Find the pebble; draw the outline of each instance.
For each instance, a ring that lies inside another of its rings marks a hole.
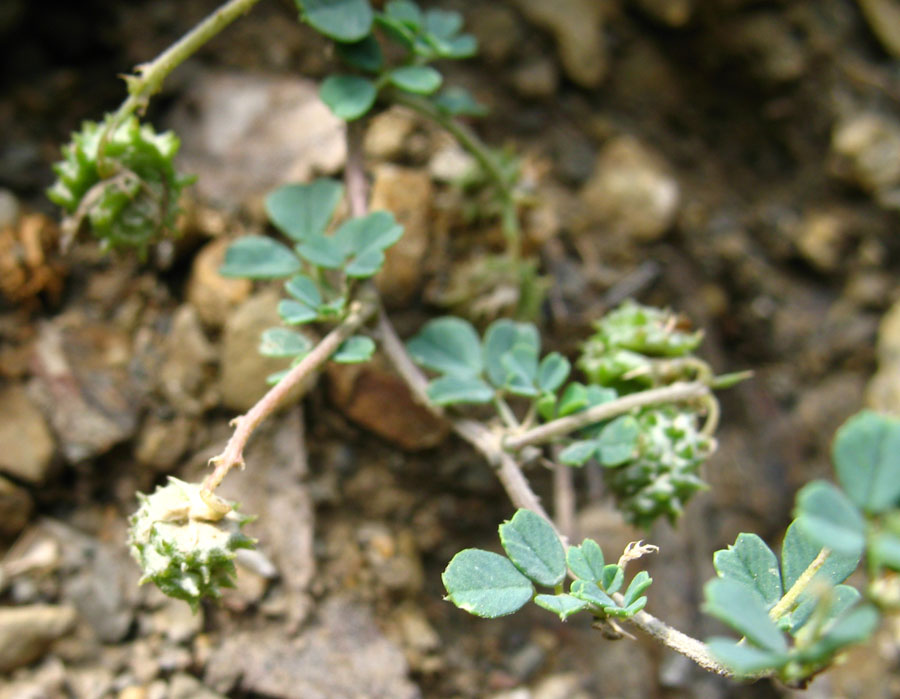
[[[157,385],[167,405],[183,415],[198,416],[217,403],[217,397],[212,386],[212,370],[217,357],[216,350],[206,337],[200,322],[199,315],[193,306],[186,303],[175,310],[171,317],[169,330],[164,340],[165,359],[158,371]]]
[[[900,416],[900,302],[895,302],[881,320],[876,347],[878,364],[878,370],[867,384],[865,402],[870,408]]]
[[[226,249],[234,241],[224,238],[218,238],[203,246],[194,258],[187,286],[187,300],[193,306],[203,323],[212,328],[219,328],[223,326],[231,311],[248,298],[252,290],[251,280],[222,277],[217,270],[223,265]]]
[[[512,84],[520,96],[530,99],[543,99],[551,97],[556,93],[559,85],[559,77],[558,70],[554,62],[545,56],[539,56],[528,60],[513,70],[512,77]]]
[[[839,121],[834,128],[831,141],[832,171],[838,176],[851,182],[872,195],[883,207],[895,209],[900,208],[900,124],[883,114],[872,111],[863,111],[851,115]]]
[[[800,255],[816,269],[823,272],[834,272],[844,260],[844,249],[850,232],[847,217],[836,211],[813,211],[804,216],[793,232],[794,241]]]
[[[28,490],[16,484],[7,478],[0,476],[0,538],[12,538],[22,531],[28,522],[34,507],[34,501]]]
[[[582,190],[580,196],[590,222],[604,230],[604,234],[617,234],[647,242],[659,239],[671,228],[677,215],[681,201],[681,191],[678,183],[661,157],[630,136],[621,136],[613,139],[604,146],[597,158],[593,175]]]
[[[30,400],[22,384],[11,384],[0,390],[0,414],[3,418],[0,422],[0,470],[21,480],[39,485],[45,481],[55,450],[53,438],[43,416]]]
[[[544,0],[514,0],[514,5],[520,9],[529,22],[553,34],[564,71],[573,82],[584,88],[596,88],[603,82],[608,70],[608,59],[604,23],[608,3],[600,0],[559,0],[549,3]]]
[[[408,139],[416,127],[416,116],[406,108],[396,106],[376,114],[371,120],[364,138],[364,150],[367,156],[377,160],[397,160],[404,155]]]
[[[8,672],[40,658],[46,651],[51,643],[65,634],[75,625],[77,614],[73,607],[66,605],[31,605],[9,608],[0,608],[0,672]]]
[[[478,40],[479,48],[479,54],[489,63],[497,64],[506,61],[522,44],[524,32],[521,20],[512,9],[503,4],[495,3],[477,3],[473,7],[468,19],[467,25]]]

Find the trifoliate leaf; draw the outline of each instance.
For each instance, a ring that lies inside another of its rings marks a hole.
[[[389,17],[403,23],[411,29],[416,30],[421,27],[423,19],[421,11],[417,4],[408,0],[392,0],[385,5],[385,14]]]
[[[345,364],[365,362],[369,360],[375,351],[375,343],[371,338],[363,336],[353,336],[342,343],[331,359],[335,362]]]
[[[740,533],[734,544],[729,546],[727,550],[720,550],[715,553],[713,559],[714,566],[719,577],[732,579],[745,585],[756,592],[767,609],[772,607],[783,595],[781,576],[777,557],[758,535],[747,533]]]
[[[408,341],[407,348],[411,356],[418,364],[438,372],[461,376],[478,376],[483,368],[480,342],[474,327],[466,321],[455,317],[444,317],[429,321],[415,337]]]
[[[306,260],[316,266],[328,269],[339,269],[343,266],[345,259],[345,252],[333,236],[314,235],[309,237],[303,242],[296,246],[297,253]]]
[[[296,325],[303,324],[315,321],[318,316],[317,310],[303,303],[288,299],[284,299],[279,302],[278,307],[278,314],[287,325]]]
[[[426,390],[427,395],[432,402],[438,405],[467,404],[489,403],[494,397],[494,391],[488,384],[478,377],[453,374],[447,374],[430,382]]]
[[[554,392],[559,389],[568,377],[571,369],[570,362],[558,352],[553,352],[544,357],[540,364],[538,371],[537,382],[538,386],[542,392]]]
[[[352,43],[338,43],[336,47],[338,56],[349,65],[360,70],[376,73],[382,69],[384,62],[382,50],[376,38],[370,34],[360,41]]]
[[[539,606],[558,615],[563,622],[570,616],[589,607],[588,603],[573,596],[568,594],[551,595],[547,594],[539,594],[534,598],[534,602]]]
[[[225,253],[224,263],[218,272],[224,277],[244,277],[252,279],[272,279],[290,276],[300,269],[300,262],[296,255],[286,246],[268,237],[255,235],[248,235],[240,238],[230,244]]]
[[[310,278],[302,274],[292,277],[285,285],[285,290],[298,301],[311,308],[318,309],[322,302],[321,293],[316,283]]]
[[[517,344],[501,357],[501,364],[506,372],[505,388],[513,394],[528,397],[534,397],[540,394],[536,385],[538,366],[538,358],[537,349],[531,344]]]
[[[447,39],[451,38],[459,32],[463,26],[463,17],[459,12],[436,9],[430,9],[424,13],[424,30],[428,33],[440,38]]]
[[[535,353],[539,352],[540,344],[539,334],[536,327],[532,324],[526,323],[517,323],[505,318],[492,322],[485,332],[483,344],[483,358],[485,370],[489,380],[498,388],[502,388],[506,383],[508,373],[502,362],[502,357],[517,345],[525,345],[534,348]]]
[[[596,583],[581,579],[574,580],[570,587],[570,594],[581,600],[596,605],[602,609],[607,610],[615,610],[620,609],[613,599],[598,587]]]
[[[836,433],[832,451],[832,455],[838,479],[849,498],[859,507],[870,514],[878,514],[897,505],[900,498],[900,420],[870,411],[863,411],[848,420]]]
[[[259,347],[259,354],[270,357],[293,357],[308,353],[312,347],[312,342],[305,336],[300,333],[286,328],[277,327],[264,330]]]
[[[301,242],[310,237],[324,233],[343,194],[343,186],[336,180],[321,178],[307,184],[293,184],[284,186],[272,192],[266,197],[265,206],[268,217],[273,224],[294,241]]]
[[[860,512],[845,494],[832,484],[822,481],[816,481],[805,485],[797,495],[795,513],[798,525],[803,529],[805,534],[822,546],[828,548],[836,553],[851,556],[859,555],[865,544],[865,522]]]
[[[352,121],[362,116],[369,111],[374,104],[377,96],[377,89],[374,83],[368,79],[357,76],[343,75],[333,75],[325,79],[321,85],[319,93],[322,100],[338,118],[347,121]]]
[[[403,66],[390,71],[389,78],[392,84],[402,90],[417,94],[428,95],[436,91],[441,85],[443,78],[437,70],[428,66]]]
[[[529,510],[519,509],[512,519],[502,524],[499,528],[501,543],[510,559],[525,575],[538,584],[549,587],[555,586],[563,580],[566,574],[566,555],[559,538],[551,526],[544,518]]]
[[[295,0],[303,20],[307,22],[315,29],[326,36],[340,42],[355,42],[361,40],[370,32],[373,19],[373,13],[368,0]]]
[[[708,582],[704,588],[706,601],[704,607],[705,611],[731,627],[759,648],[779,654],[787,652],[787,645],[781,632],[769,617],[766,609],[756,591],[742,583],[730,578],[717,578]]]
[[[571,546],[567,552],[566,557],[568,568],[579,578],[595,583],[601,582],[605,565],[604,557],[600,546],[593,539],[585,539],[580,546]]]
[[[506,558],[498,554],[477,549],[467,549],[456,554],[442,575],[443,584],[448,593],[447,599],[465,611],[484,618],[495,618],[514,613],[530,600],[534,592],[533,584]]]

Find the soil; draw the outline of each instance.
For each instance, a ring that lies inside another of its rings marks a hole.
[[[265,230],[261,197],[282,182],[342,172],[341,130],[315,102],[314,83],[335,66],[328,44],[298,24],[292,3],[265,2],[172,75],[147,118],[180,133],[184,165],[200,182],[184,202],[183,236],[143,260],[103,255],[86,236],[64,255],[58,251],[58,214],[43,196],[60,145],[81,122],[115,108],[125,92],[117,76],[155,55],[216,6],[210,1],[42,3],[8,0],[0,12],[0,33],[7,58],[0,112],[0,438],[0,697],[489,697],[499,699],[574,697],[793,697],[793,692],[767,681],[741,686],[711,677],[643,638],[611,641],[577,617],[564,624],[537,608],[497,621],[476,620],[442,600],[441,571],[455,552],[467,547],[497,548],[496,527],[513,511],[482,457],[419,412],[384,366],[322,375],[304,398],[270,420],[253,440],[246,471],[230,475],[222,490],[260,518],[252,527],[263,555],[241,561],[237,588],[196,614],[138,582],[123,541],[136,490],[149,491],[169,474],[196,479],[229,437],[228,420],[252,404],[270,367],[256,360],[256,337],[271,321],[277,289],[224,280],[215,273],[227,238]],[[445,68],[447,83],[466,85],[492,112],[471,125],[489,142],[517,152],[533,200],[524,214],[526,248],[550,283],[538,320],[547,346],[574,357],[593,320],[626,297],[679,310],[706,333],[701,353],[720,373],[752,368],[755,378],[724,393],[718,451],[705,468],[710,490],[694,498],[680,524],[639,532],[624,524],[589,472],[577,474],[579,533],[598,539],[610,556],[639,537],[661,548],[652,560],[649,611],[699,638],[721,631],[698,608],[714,551],[750,530],[778,546],[798,487],[812,478],[829,476],[829,436],[863,405],[899,410],[896,376],[882,363],[879,384],[866,387],[877,368],[878,322],[899,297],[900,88],[895,0],[665,0],[569,0],[560,3],[451,1],[426,4],[461,11],[481,43],[480,57]],[[503,292],[460,280],[503,243],[488,206],[452,184],[467,160],[441,132],[404,111],[391,110],[371,121],[365,143],[376,195],[408,225],[408,239],[382,284],[398,329],[406,336],[450,306],[480,323],[509,309]],[[841,666],[814,681],[807,694],[816,697],[900,696],[900,641],[888,627]],[[552,502],[550,474],[537,465],[527,473],[546,502]],[[897,342],[886,322],[880,343]]]

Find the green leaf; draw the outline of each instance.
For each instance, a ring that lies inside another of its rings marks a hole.
[[[577,578],[587,580],[594,583],[601,581],[605,564],[604,557],[600,546],[593,539],[585,539],[580,546],[573,546],[569,548],[566,555],[568,566]]]
[[[373,19],[373,13],[368,0],[294,0],[301,12],[301,17],[319,32],[339,42],[355,42],[361,40],[370,32]]]
[[[795,512],[798,524],[811,539],[836,553],[851,556],[859,555],[864,545],[865,523],[860,512],[846,496],[835,485],[822,481],[815,481],[804,486],[797,495]]]
[[[385,260],[385,256],[383,252],[376,248],[370,248],[349,260],[344,268],[345,273],[348,277],[355,278],[369,278],[378,272],[381,268]]]
[[[351,219],[342,225],[335,233],[335,239],[349,257],[348,261],[344,269],[347,276],[355,278],[367,278],[377,273],[384,261],[383,250],[391,246],[402,236],[403,227],[397,224],[392,214],[385,211],[376,211],[363,217]]]
[[[554,393],[542,393],[536,401],[536,407],[538,415],[544,420],[547,421],[552,420],[556,413],[557,398]]]
[[[704,607],[705,611],[733,628],[754,644],[765,650],[781,654],[787,652],[787,645],[781,632],[769,617],[767,611],[755,590],[738,581],[728,578],[717,578],[708,582],[704,588],[706,600]]]
[[[640,427],[636,419],[628,414],[617,418],[603,427],[596,441],[598,460],[604,467],[612,467],[619,466],[633,459],[637,450],[637,442],[640,432]]]
[[[626,618],[632,617],[640,611],[646,606],[648,599],[646,596],[639,597],[616,614],[618,616]]]
[[[534,346],[527,344],[517,344],[501,357],[501,364],[507,373],[505,384],[505,388],[515,395],[530,397],[536,397],[539,393],[536,384],[538,368],[538,357],[537,350]]]
[[[884,566],[894,570],[900,570],[900,538],[891,533],[883,532],[874,537],[869,545],[868,554],[871,561],[877,566]]]
[[[403,23],[412,29],[420,29],[423,20],[422,14],[417,4],[408,0],[392,0],[385,5],[385,13],[389,17]]]
[[[303,303],[288,299],[280,301],[278,305],[278,312],[283,321],[289,325],[297,325],[311,322],[316,320],[318,316],[317,310]]]
[[[574,442],[561,451],[558,458],[562,464],[570,466],[582,466],[590,459],[594,457],[598,446],[596,440],[583,440]]]
[[[734,544],[729,546],[727,550],[720,550],[715,553],[713,559],[714,566],[719,577],[731,579],[743,584],[757,593],[768,610],[784,595],[777,557],[774,553],[759,536],[749,533],[740,533]]]
[[[448,593],[447,599],[465,611],[484,618],[495,618],[514,613],[530,600],[534,592],[533,584],[506,558],[498,554],[477,549],[467,549],[456,554],[442,574],[442,581]]]
[[[432,42],[436,51],[440,57],[454,59],[460,59],[472,57],[478,52],[478,42],[475,36],[468,34],[462,34],[450,39],[441,39]]]
[[[377,94],[377,88],[373,82],[363,77],[344,75],[333,75],[325,79],[320,87],[320,96],[322,100],[338,118],[348,121],[354,120],[362,116],[369,111],[374,104]]]
[[[371,338],[363,336],[352,336],[343,342],[335,353],[331,358],[335,362],[344,364],[357,363],[368,361],[375,351],[375,343]]]
[[[322,305],[322,298],[317,284],[310,278],[302,274],[292,277],[285,285],[285,289],[289,294],[302,303],[310,308],[317,309]]]
[[[392,84],[402,90],[417,94],[428,95],[436,91],[440,86],[443,79],[439,71],[429,66],[402,66],[391,71],[388,75]]]
[[[788,591],[821,551],[822,544],[795,521],[787,529],[782,547],[782,581],[784,590]],[[833,586],[846,580],[857,568],[859,561],[859,554],[846,555],[832,550],[815,579],[825,582]]]
[[[360,70],[376,73],[382,69],[384,62],[381,48],[376,38],[370,34],[360,41],[352,43],[337,43],[336,48],[338,56],[349,65]]]
[[[831,594],[823,598],[818,594],[812,593],[802,596],[800,602],[792,613],[787,616],[786,622],[788,630],[792,635],[796,635],[810,619],[819,604],[828,604],[828,609],[824,619],[827,623],[842,615],[858,602],[861,597],[859,591],[848,585],[837,585],[831,590]]]
[[[636,602],[640,595],[653,583],[652,579],[647,571],[641,571],[635,575],[624,594],[624,605],[626,608]]]
[[[460,87],[448,87],[440,93],[432,98],[432,103],[442,112],[450,116],[469,116],[478,117],[485,116],[489,111],[487,107],[479,102],[466,90]]]
[[[571,364],[566,358],[557,352],[553,352],[545,356],[541,362],[538,370],[537,383],[542,392],[555,392],[565,381],[568,377],[571,369]]]
[[[485,332],[483,346],[483,360],[488,379],[499,388],[505,386],[507,380],[508,372],[502,362],[502,357],[520,343],[535,348],[535,352],[539,351],[540,341],[537,329],[533,324],[525,323],[517,323],[507,319],[501,319],[492,323]]]
[[[473,326],[463,319],[452,317],[444,317],[429,321],[417,335],[407,342],[407,348],[413,359],[422,366],[438,372],[460,376],[477,376],[482,370],[481,348],[478,336]]]
[[[566,556],[561,542],[551,526],[544,518],[529,510],[518,509],[512,519],[499,526],[501,544],[512,562],[528,577],[538,584],[549,587],[555,586],[563,580],[566,574]]]
[[[617,564],[607,564],[604,568],[601,574],[601,578],[600,582],[603,588],[607,593],[612,594],[619,590],[624,580],[624,571],[622,567]]]
[[[588,404],[587,390],[585,386],[578,382],[571,382],[564,390],[559,402],[558,413],[558,417],[563,417],[577,412],[585,408]]]
[[[846,646],[862,642],[869,638],[880,622],[880,616],[876,608],[871,605],[863,605],[853,609],[834,622],[823,638],[813,645],[806,653],[810,656],[827,657]]]
[[[405,22],[385,14],[375,15],[375,22],[389,39],[398,44],[407,51],[412,51],[415,47],[417,39],[413,29]]]
[[[280,230],[295,241],[300,242],[312,236],[324,233],[343,194],[343,186],[336,180],[321,178],[307,184],[293,184],[284,186],[270,193],[265,199],[265,208],[270,221]]]
[[[534,598],[534,602],[539,606],[558,615],[563,622],[570,616],[587,608],[589,603],[567,594],[550,595],[548,594],[539,594]]]
[[[723,637],[714,637],[707,641],[710,652],[724,665],[739,675],[749,675],[782,668],[789,660],[787,653],[769,651],[760,649],[747,644],[737,643],[732,639]]]
[[[268,237],[255,235],[240,237],[226,249],[224,263],[218,272],[224,277],[244,277],[254,279],[271,279],[290,276],[300,269],[300,262],[294,253],[286,246]]]
[[[832,450],[832,455],[838,479],[849,498],[858,506],[870,514],[879,514],[896,505],[900,499],[900,420],[869,411],[864,411],[851,418],[837,431]]]
[[[448,374],[430,382],[426,390],[427,395],[432,402],[438,405],[489,403],[493,399],[494,391],[488,384],[478,377],[453,374]]]
[[[270,357],[293,357],[308,353],[312,347],[312,342],[305,336],[295,331],[286,328],[276,327],[265,330],[262,334],[259,350],[260,354]]]
[[[328,269],[338,269],[343,266],[345,259],[344,251],[334,237],[322,235],[313,235],[295,247],[301,257],[316,266]]]
[[[603,609],[611,609],[615,610],[619,608],[615,601],[598,587],[596,583],[581,579],[574,580],[570,587],[570,594],[581,600],[585,601],[598,606]]]
[[[463,18],[461,14],[457,12],[437,9],[429,9],[424,16],[424,30],[429,33],[439,38],[448,39],[459,33],[463,26]]]

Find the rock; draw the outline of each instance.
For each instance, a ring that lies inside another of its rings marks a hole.
[[[0,475],[0,538],[11,538],[17,535],[27,524],[33,510],[34,503],[29,491]]]
[[[167,597],[160,608],[155,611],[152,616],[152,624],[154,631],[173,643],[180,644],[186,643],[203,630],[204,616],[202,606],[195,614],[184,601]]]
[[[695,8],[695,0],[632,0],[633,4],[651,18],[670,27],[681,27],[688,23]]]
[[[191,273],[187,285],[187,300],[195,309],[203,323],[213,328],[219,328],[224,324],[230,312],[249,297],[252,290],[252,282],[247,279],[226,278],[220,275],[218,271],[224,261],[225,252],[232,240],[221,238],[207,243],[198,253],[192,263]]]
[[[855,113],[839,121],[833,130],[831,143],[832,161],[832,171],[838,176],[851,182],[872,195],[884,208],[900,209],[900,124],[880,113],[871,111]]]
[[[438,182],[451,183],[458,181],[476,168],[477,164],[473,156],[465,151],[456,141],[449,141],[437,147],[428,162],[428,172],[431,177]]]
[[[870,28],[885,50],[896,58],[900,58],[900,4],[895,0],[858,0],[859,5]]]
[[[131,343],[128,335],[105,324],[74,315],[60,316],[42,326],[35,348],[34,365],[35,376],[29,387],[29,393],[48,418],[66,459],[74,463],[100,455],[135,434],[141,403],[141,390],[129,372],[128,365],[131,358]]]
[[[443,441],[449,432],[447,423],[431,414],[428,410],[415,401],[407,386],[399,377],[387,370],[381,360],[376,359],[364,365],[340,365],[332,363],[327,366],[330,398],[348,418],[402,448],[412,451],[432,448]]]
[[[805,42],[799,37],[796,29],[783,13],[769,12],[740,14],[724,33],[725,50],[734,54],[745,62],[752,74],[765,81],[778,84],[798,79],[805,73],[810,59],[809,50]]]
[[[418,292],[422,281],[423,262],[429,245],[429,229],[431,209],[432,185],[428,174],[419,170],[385,164],[375,168],[370,205],[372,210],[383,209],[392,212],[404,229],[403,237],[386,251],[384,265],[377,275],[375,280],[387,307],[406,306]]]
[[[632,136],[620,136],[607,143],[598,156],[593,175],[579,194],[586,209],[588,220],[594,225],[602,228],[604,235],[613,234],[635,238],[639,241],[653,241],[664,235],[674,222],[679,208],[681,197],[679,185],[662,158],[648,149]]]
[[[804,216],[793,232],[794,241],[799,253],[816,269],[823,272],[834,272],[844,260],[844,250],[850,231],[850,223],[846,216],[836,211],[813,211]]]
[[[397,160],[403,155],[409,138],[416,126],[416,115],[405,108],[397,105],[377,114],[373,117],[364,137],[364,148],[366,155],[374,159],[383,160]]]
[[[213,366],[217,358],[216,350],[207,339],[200,324],[195,308],[185,303],[175,311],[171,318],[171,325],[165,337],[164,348],[165,359],[159,369],[157,385],[167,404],[181,414],[198,416],[217,403],[217,396],[212,388]]]
[[[33,670],[15,672],[14,681],[8,683],[4,682],[0,688],[0,699],[46,699],[58,697],[72,696],[66,690],[70,685],[67,668],[59,658],[49,657]],[[99,697],[104,694],[76,694],[75,696]]]
[[[603,24],[608,4],[605,0],[559,0],[549,3],[544,0],[514,0],[514,3],[531,23],[550,32],[554,37],[562,66],[569,78],[583,88],[597,88],[606,76],[608,68],[608,57]]]
[[[0,188],[0,228],[4,228],[13,226],[19,218],[20,208],[18,199],[13,192],[5,188]]]
[[[145,421],[137,437],[134,454],[138,462],[160,472],[165,472],[171,469],[186,452],[190,446],[192,437],[197,428],[197,423],[182,416],[176,416],[171,419],[164,419],[151,414]]]
[[[556,93],[559,83],[559,76],[555,63],[543,55],[529,59],[512,72],[512,83],[517,92],[523,97],[531,99],[538,99],[549,98]]]
[[[261,334],[268,328],[283,325],[276,309],[280,295],[272,289],[255,294],[237,308],[228,319],[224,327],[220,368],[220,387],[222,402],[227,408],[243,412],[252,407],[269,389],[266,378],[273,373],[288,368],[289,359],[264,357],[258,351]],[[311,376],[307,381],[295,388],[284,401],[284,406],[295,402],[316,379]]]
[[[206,687],[196,678],[186,673],[178,672],[169,680],[168,699],[225,699],[222,695]]]
[[[76,619],[76,610],[70,606],[42,605],[30,605],[11,608],[0,608],[0,672],[8,672],[40,658],[46,651],[52,642],[65,634],[74,626]]]
[[[43,416],[29,399],[23,386],[19,384],[11,384],[0,390],[0,414],[3,418],[0,422],[0,470],[21,480],[36,484],[44,483],[54,452],[54,444],[52,436]]]
[[[317,83],[302,79],[226,72],[202,73],[186,93],[189,97],[175,107],[170,124],[181,138],[183,146],[179,154],[180,168],[200,176],[194,190],[208,204],[233,209],[290,181],[307,181],[318,173],[332,174],[342,168],[346,155],[343,122],[335,117],[319,98]]]
[[[467,26],[478,40],[479,54],[489,63],[502,63],[523,43],[524,33],[522,23],[518,16],[507,5],[496,3],[476,3],[473,8],[468,18]]]
[[[229,692],[237,683],[242,691],[274,696],[290,696],[308,699],[351,699],[357,697],[389,697],[393,699],[413,699],[421,696],[419,690],[407,677],[408,669],[401,650],[382,635],[369,612],[365,608],[341,598],[330,598],[320,605],[317,622],[295,639],[286,639],[269,631],[231,633],[214,652],[206,667],[205,684],[223,693]]]
[[[865,402],[870,408],[900,416],[900,302],[896,302],[883,317],[878,331],[877,350],[878,370],[869,382],[866,391]]]

